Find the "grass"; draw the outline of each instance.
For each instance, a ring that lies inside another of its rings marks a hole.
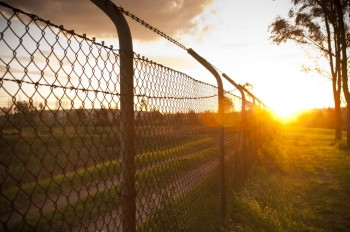
[[[104,179],[115,175],[119,175],[120,171],[120,160],[112,160],[77,170],[73,172],[68,172],[64,174],[58,174],[50,178],[44,179],[37,182],[30,182],[25,184],[20,187],[12,187],[3,190],[3,196],[6,198],[0,198],[0,213],[5,213],[10,210],[11,210],[10,201],[14,203],[17,207],[28,207],[33,200],[42,201],[47,196],[56,196],[65,192],[72,192],[72,185],[76,188],[83,185],[90,185],[100,179]],[[151,164],[159,166],[164,169],[166,167],[171,168],[179,159],[189,161],[198,156],[187,151],[201,151],[199,156],[204,156],[203,153],[214,149],[205,149],[214,143],[214,138],[203,138],[164,150],[160,150],[156,152],[148,152],[136,155],[135,159],[136,167],[144,167]],[[160,163],[171,159],[175,162],[170,162],[165,165]],[[153,168],[154,174],[155,177],[158,169]],[[191,158],[185,157],[191,154]]]
[[[113,159],[104,159],[101,155],[105,152],[109,158],[119,150],[119,144],[113,144],[108,137],[109,129],[105,131],[101,128],[92,128],[98,131],[92,136],[92,132],[82,136],[89,128],[78,128],[74,131],[70,128],[54,128],[50,131],[41,128],[35,132],[25,129],[17,134],[10,132],[3,133],[5,140],[1,141],[5,146],[1,153],[13,152],[10,148],[16,148],[15,157],[2,156],[1,159],[13,169],[10,176],[15,178],[18,171],[20,181],[16,183],[7,182],[2,190],[2,197],[0,201],[0,214],[8,214],[13,212],[13,205],[24,212],[23,208],[29,210],[31,206],[39,208],[48,199],[56,202],[51,208],[50,204],[39,212],[27,213],[25,218],[15,218],[6,225],[9,231],[31,231],[36,230],[45,231],[49,228],[56,230],[68,230],[76,226],[84,225],[100,219],[102,215],[112,215],[120,204],[120,186],[119,182],[109,186],[109,179],[120,175],[120,159],[114,155]],[[162,206],[160,211],[172,216],[165,219],[156,212],[156,220],[170,221],[175,219],[183,224],[179,228],[183,230],[188,226],[194,231],[200,222],[205,221],[212,226],[208,227],[203,224],[202,231],[210,231],[218,222],[218,217],[211,217],[218,214],[218,196],[212,197],[218,190],[216,177],[206,180],[198,186],[183,187],[186,193],[174,201],[172,195],[166,196],[162,199],[154,189],[164,190],[168,191],[169,184],[179,179],[192,178],[189,174],[194,170],[200,169],[201,165],[210,163],[217,158],[217,147],[211,130],[195,130],[191,137],[187,131],[194,128],[175,128],[181,130],[186,130],[184,134],[167,135],[150,137],[145,131],[135,138],[135,143],[140,147],[135,158],[135,163],[137,171],[136,180],[136,189],[141,198],[156,206],[161,199]],[[30,169],[33,174],[24,180],[22,171],[17,168],[23,166]],[[89,192],[88,188],[98,183],[104,183],[106,188]],[[36,169],[48,169],[45,174],[35,173]],[[66,196],[66,202],[58,201],[57,196]],[[235,141],[231,141],[226,147],[235,146]],[[51,169],[55,166],[64,167],[56,171]],[[95,161],[75,163],[84,159]],[[66,163],[74,165],[69,169]],[[182,214],[183,210],[188,210],[186,215]],[[205,205],[202,199],[207,199]],[[149,215],[154,215],[152,209]],[[85,194],[84,185],[87,189]]]
[[[75,202],[70,203],[62,207],[44,213],[43,216],[38,216],[30,219],[25,223],[21,222],[17,223],[9,228],[9,231],[16,231],[21,228],[24,231],[32,231],[33,228],[44,231],[49,230],[49,228],[56,230],[64,228],[69,230],[69,227],[75,226],[79,226],[79,223],[88,221],[100,214],[116,209],[120,202],[120,185],[109,189],[104,190],[79,199]],[[163,182],[168,181],[174,175],[190,168],[196,163],[197,165],[211,158],[216,152],[216,148],[211,148],[204,151],[193,154],[190,158],[186,159],[174,160],[164,166],[158,167],[141,173],[136,176],[137,186],[137,190],[141,188],[145,189],[146,185],[150,185],[149,178],[153,179],[160,176]],[[157,185],[157,189],[161,186]],[[147,200],[151,201],[154,199],[149,199]]]
[[[269,144],[264,146],[260,153],[260,164],[251,177],[239,191],[230,195],[230,202],[229,223],[226,231],[236,232],[241,231],[258,231],[279,232],[286,231],[290,232],[305,231],[325,232],[334,231],[340,232],[350,231],[350,150],[344,148],[344,145],[340,146],[333,143],[335,133],[331,130],[284,127]]]
[[[110,161],[83,169],[80,169],[75,172],[67,172],[69,173],[55,175],[52,179],[50,178],[35,182],[26,183],[20,187],[12,187],[8,189],[3,191],[3,196],[7,199],[1,198],[0,201],[0,213],[5,213],[11,210],[10,201],[20,208],[29,206],[33,200],[39,201],[43,201],[47,196],[57,196],[63,192],[72,192],[72,185],[76,188],[82,185],[88,185],[101,178],[106,178],[110,176],[116,175],[120,173],[120,163],[115,160],[114,161]]]
[[[218,192],[219,187],[218,176],[218,168],[216,167],[208,174],[208,178],[196,185],[183,195],[176,199],[172,199],[172,193],[166,193],[160,201],[163,207],[155,212],[148,220],[137,229],[137,231],[165,231],[163,232],[172,231],[216,231],[220,226],[220,216],[219,201],[220,203]]]
[[[2,184],[3,189],[26,184],[35,181],[40,181],[64,173],[75,172],[80,169],[86,169],[87,167],[117,159],[119,158],[120,149],[119,132],[118,128],[114,127],[109,128],[105,127],[56,127],[50,128],[42,126],[36,129],[28,127],[22,128],[20,130],[6,129],[1,129],[0,150],[0,175],[5,177]],[[160,134],[152,134],[153,130],[143,128],[143,134],[135,136],[136,153],[156,153],[160,150],[170,149],[188,142],[193,140],[211,137],[211,129],[202,128],[201,133],[193,134],[199,128],[183,128],[177,127],[170,132],[162,128],[158,128]]]
[[[145,153],[137,156],[138,164],[142,163],[144,165],[150,164],[166,158],[174,157],[167,162],[159,166],[154,166],[136,175],[136,183],[137,191],[144,191],[153,181],[157,177],[165,186],[175,175],[197,166],[213,158],[217,152],[217,148],[206,148],[213,143],[213,138],[206,138],[190,142],[162,151],[157,151],[163,156],[156,156],[152,153]],[[118,185],[112,189],[108,188],[83,197],[79,197],[76,202],[70,202],[66,205],[51,210],[43,213],[45,220],[40,216],[28,218],[27,223],[19,222],[11,226],[8,230],[13,231],[23,227],[23,231],[31,231],[31,228],[39,228],[44,230],[48,226],[52,228],[58,228],[62,225],[70,224],[72,226],[82,221],[86,221],[102,213],[112,209],[116,209],[119,203],[120,185]],[[57,182],[62,182],[56,187],[61,187],[60,192],[62,188],[69,187],[76,178],[87,178],[91,181],[96,178],[101,178],[102,173],[111,174],[109,170],[112,166],[115,170],[120,171],[119,163],[108,164],[104,163],[95,167],[91,167],[91,170],[79,170],[80,175],[76,173],[72,173],[67,176],[61,175],[55,176],[54,180],[50,180],[41,181],[40,184],[47,187],[44,192],[38,192],[35,183],[24,186],[22,190],[24,189],[29,192],[33,192],[33,197],[38,198],[44,198],[46,193],[55,194],[57,189],[52,187],[52,181]],[[30,204],[25,197],[16,196],[16,205],[25,205]],[[190,147],[192,151],[197,150],[197,152],[183,155],[184,150],[189,149]],[[17,192],[16,189],[12,189],[5,195],[10,195]],[[94,209],[87,214],[85,210],[90,208]],[[80,219],[70,222],[71,218],[78,218]],[[3,212],[11,208],[9,207],[4,207]],[[74,183],[75,188],[82,183]],[[157,188],[161,187],[158,182]]]
[[[73,229],[71,228],[80,226],[80,222],[85,222],[94,218],[102,212],[113,211],[120,203],[120,187],[118,184],[117,186],[88,196],[78,200],[78,201],[71,203],[57,209],[54,209],[41,215],[38,215],[32,218],[27,218],[25,223],[21,222],[11,225],[8,229],[8,231],[68,231]]]
[[[205,232],[216,231],[220,231],[221,223],[220,216],[219,175],[219,167],[215,166],[206,174],[205,178],[193,186],[178,198],[174,199],[175,191],[166,192],[162,195],[160,200],[162,207],[154,212],[152,217],[151,217],[136,230],[139,231],[200,231]],[[217,154],[217,148],[212,148],[205,151],[191,155],[191,160],[186,160],[181,169],[192,167],[196,164],[199,168],[202,162],[208,160]],[[236,145],[235,141],[230,141],[229,143],[225,144],[227,148]],[[171,167],[169,170],[156,176],[166,176],[167,172],[171,171]],[[228,164],[226,168],[228,174],[231,167]],[[232,159],[227,161],[227,163],[231,163]]]
[[[156,179],[158,180],[157,186],[153,186],[158,188],[162,185],[158,182],[163,182],[164,184],[168,184],[169,180],[177,174],[185,171],[191,168],[195,168],[199,166],[210,159],[214,159],[218,149],[214,147],[215,148],[209,148],[186,157],[180,157],[160,166],[151,169],[140,173],[136,175],[136,188],[145,189],[149,185]]]

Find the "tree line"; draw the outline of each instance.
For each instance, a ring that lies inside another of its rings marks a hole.
[[[11,108],[3,107],[0,108],[0,127],[4,128],[15,127],[20,128],[29,126],[34,128],[40,126],[83,126],[118,126],[120,121],[120,110],[116,108],[107,108],[103,105],[97,109],[85,109],[82,107],[75,109],[51,109],[41,102],[36,106],[30,101],[17,101],[13,106],[13,113]],[[139,105],[139,109],[134,113],[135,123],[136,126],[145,125],[155,126],[171,124],[172,125],[195,125],[218,126],[218,116],[216,112],[209,111],[197,112],[191,108],[186,112],[181,111],[172,113],[163,113],[155,107],[148,104],[146,100],[142,100]],[[228,115],[226,123],[231,125],[236,124],[240,116],[240,112],[234,112],[234,106],[231,99],[225,97],[224,102],[224,112]]]
[[[321,109],[314,109],[306,111],[300,114],[294,119],[290,122],[288,123],[292,125],[305,127],[312,128],[317,128],[334,129],[337,121],[335,116],[335,112],[334,108],[325,108]],[[346,129],[345,119],[346,117],[346,109],[341,107],[342,126],[343,129]]]
[[[76,109],[51,109],[47,107],[42,103],[35,107],[32,101],[17,101],[13,107],[13,114],[10,108],[2,107],[0,111],[3,114],[0,118],[0,124],[3,128],[10,127],[20,127],[18,128],[29,126],[29,127],[48,126],[50,127],[58,125],[65,126],[81,126],[85,125],[106,126],[118,122],[119,118],[117,109],[108,109],[102,106],[100,109],[85,109],[81,107]]]

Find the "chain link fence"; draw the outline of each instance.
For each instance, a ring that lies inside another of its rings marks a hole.
[[[120,52],[104,45],[37,17],[1,3],[0,10],[0,221],[3,231],[133,231],[133,228],[122,228],[124,219],[121,199],[126,169],[121,156],[124,122],[121,118],[120,65]],[[134,123],[133,140],[135,156],[133,160],[135,175],[131,178],[135,189],[135,227],[137,231],[217,231],[221,224],[220,215],[219,173],[218,136],[219,119],[218,112],[218,90],[215,86],[198,81],[182,73],[148,60],[136,54],[132,54],[134,69]],[[247,100],[225,91],[224,104],[224,138],[227,182],[234,183],[238,176],[244,176],[256,157],[256,150],[261,144],[267,130],[265,126],[267,116],[251,98]],[[244,104],[247,110],[242,112]]]

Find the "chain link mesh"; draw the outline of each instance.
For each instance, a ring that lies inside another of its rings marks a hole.
[[[0,145],[1,206],[0,219],[4,231],[57,231],[98,229],[102,222],[117,231],[120,227],[119,214],[111,214],[119,204],[120,181],[118,176],[120,172],[120,161],[118,157],[120,147],[118,122],[119,90],[119,56],[110,49],[78,35],[44,21],[35,16],[1,6],[0,66],[1,70],[0,97],[1,102],[0,119],[1,136]],[[103,215],[110,215],[109,219]]]
[[[122,139],[120,112],[120,57],[119,52],[54,24],[0,3],[0,209],[0,223],[4,231],[123,231],[120,199],[122,189],[121,176],[122,169],[120,153]],[[198,81],[180,72],[150,61],[133,53],[134,71],[134,128],[136,207],[136,226],[138,231],[217,231],[220,225],[219,187],[218,126],[218,90],[215,86]],[[255,153],[252,143],[258,143],[256,129],[264,121],[257,123],[252,98],[246,101],[246,115],[241,114],[243,99],[226,91],[224,100],[225,122],[225,153],[228,181],[233,182],[239,166],[247,165],[242,157],[246,148]],[[249,117],[250,124],[242,122]]]

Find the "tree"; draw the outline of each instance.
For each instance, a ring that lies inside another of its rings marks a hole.
[[[242,85],[245,89],[246,89],[250,91],[252,91],[253,87],[254,88],[253,84],[252,84],[248,82],[247,82]]]
[[[224,97],[222,100],[224,111],[224,113],[230,113],[234,111],[234,105],[231,98],[227,97]]]
[[[11,108],[7,107],[0,107],[0,116],[6,115],[10,114]]]
[[[173,120],[169,120],[171,121],[175,124],[173,125],[183,125],[183,120],[184,116],[183,113],[179,112],[176,112],[173,116]]]
[[[150,120],[156,125],[162,124],[163,120],[163,116],[160,112],[156,107],[152,107],[149,113],[150,118],[148,119]]]
[[[309,45],[316,48],[328,61],[331,75],[333,95],[335,107],[335,116],[336,120],[335,133],[335,140],[341,140],[341,110],[340,106],[341,102],[340,98],[342,86],[346,98],[347,82],[347,72],[345,63],[347,63],[346,48],[344,45],[344,33],[348,27],[344,22],[345,12],[349,13],[349,0],[291,0],[295,7],[290,10],[289,15],[289,20],[282,18],[279,15],[269,27],[271,34],[270,38],[274,43],[279,44],[290,40],[302,45]],[[350,101],[350,93],[349,95],[349,103]],[[348,134],[350,129],[349,125]],[[350,117],[348,121],[350,122]]]
[[[148,105],[147,100],[143,99],[141,99],[139,109],[140,111],[144,111],[147,112],[148,110]]]
[[[39,106],[40,111],[44,111],[45,110],[45,106],[43,102],[41,102],[40,101]]]
[[[25,101],[17,101],[15,104],[14,110],[15,114],[15,123],[21,127],[29,125],[34,126],[35,121],[35,108],[32,104]]]
[[[79,107],[81,108],[75,110],[75,112],[77,116],[78,120],[78,124],[81,125],[85,126],[86,124],[87,126],[88,120],[87,113],[85,109],[83,107]]]
[[[80,126],[86,126],[88,123],[89,118],[88,118],[87,114],[88,112],[82,107],[78,108],[80,109],[72,109],[69,111],[68,112],[67,117],[67,121],[68,125],[75,126],[73,127]]]
[[[195,111],[191,109],[190,109],[187,114],[186,116],[188,125],[195,125],[199,124],[199,120],[197,115]]]
[[[339,44],[339,56],[340,62],[339,60],[340,66],[339,64],[341,70],[339,72],[342,78],[343,88],[344,95],[347,103],[347,142],[348,148],[350,145],[350,95],[348,83],[348,67],[347,69],[348,64],[347,49],[350,45],[349,31],[350,23],[348,19],[348,26],[345,22],[344,19],[348,13],[350,14],[350,0],[333,0],[336,9],[334,15],[336,16],[334,20],[337,27],[336,33],[336,38]],[[348,35],[345,34],[348,33]]]
[[[103,106],[102,105],[101,109],[95,109],[93,115],[94,120],[94,124],[97,126],[109,126],[111,124],[109,120],[108,114],[108,110]]]

